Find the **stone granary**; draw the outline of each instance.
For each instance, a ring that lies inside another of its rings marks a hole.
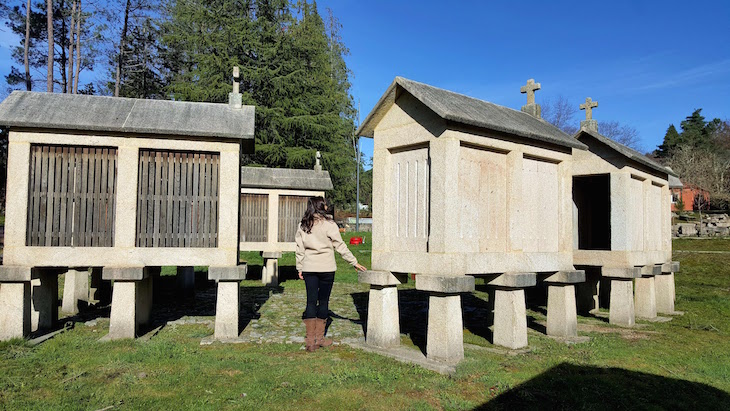
[[[284,252],[294,252],[296,247],[294,237],[307,206],[308,198],[312,196],[324,196],[325,191],[333,188],[329,173],[321,168],[318,151],[315,170],[282,169],[241,167],[241,207],[239,237],[241,251],[260,251],[264,259],[262,274],[262,283],[274,286],[278,284],[278,260]]]
[[[162,266],[177,266],[182,275],[191,276],[193,266],[209,266],[209,278],[219,280],[215,330],[216,339],[238,336],[238,288],[246,267],[238,265],[238,215],[240,196],[240,155],[253,152],[254,107],[243,106],[235,83],[230,104],[194,103],[15,91],[0,106],[0,124],[10,126],[4,259],[0,271],[0,339],[26,336],[32,330],[51,327],[57,318],[57,275],[65,271],[82,277],[89,267],[97,267],[105,280],[113,280],[109,338],[134,338],[139,325],[148,321],[152,300],[152,276]],[[84,276],[78,283],[88,283]]]
[[[528,102],[522,112],[413,81],[397,77],[358,130],[358,135],[374,138],[373,183],[373,230],[372,271],[361,274],[360,281],[371,284],[366,342],[383,347],[397,345],[399,341],[398,307],[396,287],[408,273],[415,273],[416,288],[430,293],[426,349],[428,358],[458,362],[463,356],[463,324],[459,293],[474,291],[474,276],[482,276],[492,291],[490,299],[494,305],[494,343],[511,348],[527,346],[527,332],[524,288],[536,285],[538,272],[550,285],[548,307],[548,332],[560,335],[575,334],[577,320],[573,284],[584,280],[584,274],[573,267],[572,168],[571,149],[585,149],[584,145],[540,118],[533,92],[541,86],[531,81],[521,90],[528,93]]]
[[[586,271],[587,281],[579,289],[579,306],[586,311],[598,309],[600,302],[599,293],[607,294],[600,284],[610,287],[610,306],[609,321],[614,324],[633,325],[636,317],[655,318],[658,312],[670,314],[674,312],[674,274],[679,268],[679,262],[671,262],[671,200],[668,179],[676,175],[672,171],[637,152],[598,133],[597,122],[592,119],[591,110],[599,105],[589,98],[579,107],[586,110],[586,120],[582,121],[580,131],[574,136],[589,149],[573,151],[574,249],[574,265]]]

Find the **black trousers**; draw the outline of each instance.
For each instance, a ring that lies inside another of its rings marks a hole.
[[[315,318],[327,319],[329,310],[328,304],[333,285],[335,272],[302,272],[305,283],[307,296],[306,309],[302,318],[307,319]]]

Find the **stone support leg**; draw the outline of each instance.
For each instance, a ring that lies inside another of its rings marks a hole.
[[[526,306],[524,289],[497,288],[495,292],[494,327],[494,344],[513,349],[517,349],[527,346],[527,329]]]
[[[178,294],[185,297],[189,297],[194,296],[195,290],[195,272],[193,266],[178,266],[177,269],[176,283]]]
[[[384,348],[396,346],[400,345],[400,330],[398,300],[398,292],[396,286],[387,286],[371,285],[369,293],[366,342],[371,345]]]
[[[58,272],[53,270],[38,269],[31,282],[31,332],[43,329],[48,329],[53,328],[58,319]]]
[[[656,293],[655,284],[655,276],[646,276],[635,279],[635,315],[640,318],[653,319],[657,317]]]
[[[675,277],[674,273],[670,273],[664,274],[655,277],[656,308],[658,313],[667,314],[671,314],[675,312]]]
[[[458,294],[448,294],[432,293],[429,297],[428,322],[427,329],[427,342],[426,353],[428,358],[441,361],[454,362],[458,362],[464,358],[463,339],[463,323],[461,303],[461,296]]]
[[[214,338],[220,340],[227,340],[239,338],[239,323],[240,293],[239,281],[219,281],[217,289],[216,312]]]
[[[31,323],[30,319],[31,307],[31,283],[27,281],[25,282],[6,282],[0,283],[0,340],[4,341],[14,338],[22,338],[26,336],[30,333]]]
[[[609,323],[612,324],[626,326],[633,326],[635,323],[635,314],[633,288],[633,282],[631,278],[611,278],[611,285],[609,319]]]
[[[136,338],[139,327],[149,323],[153,299],[153,280],[150,275],[154,268],[134,267],[130,268],[106,268],[103,273],[106,280],[114,280],[112,298],[108,339]]]
[[[113,285],[109,331],[108,338],[111,339],[135,338],[137,329],[136,308],[136,303],[138,291],[137,281],[128,281],[116,280]]]
[[[82,309],[89,305],[89,273],[88,269],[78,268],[70,268],[65,275],[62,309],[63,312],[75,315]]]
[[[463,321],[460,292],[473,292],[475,288],[474,276],[446,276],[424,275],[418,274],[416,278],[416,289],[429,292],[429,301],[426,348],[426,354],[429,359],[450,362],[457,362],[464,358],[463,339]]]
[[[563,337],[572,337],[577,336],[577,314],[576,309],[575,286],[571,284],[548,284],[548,291],[547,314],[547,335]]]
[[[270,286],[278,286],[279,282],[278,281],[279,274],[278,263],[278,259],[274,258],[264,258],[264,265],[262,269],[262,284]]]

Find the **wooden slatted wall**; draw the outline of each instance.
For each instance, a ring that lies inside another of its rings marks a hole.
[[[240,225],[240,230],[239,237],[241,242],[268,242],[268,217],[269,213],[268,206],[268,194],[241,194]]]
[[[293,196],[283,195],[279,197],[278,233],[278,242],[291,242],[295,241],[295,235],[306,210],[308,197],[304,196]]]
[[[219,168],[219,153],[183,152],[164,150],[140,150],[139,167],[136,243],[138,247],[195,247],[212,248],[218,246]]]
[[[115,148],[99,147],[39,145],[31,145],[28,208],[26,234],[26,246],[37,246],[114,247],[114,231],[117,161],[117,152]]]

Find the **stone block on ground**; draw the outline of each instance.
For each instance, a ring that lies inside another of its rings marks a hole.
[[[671,314],[675,313],[675,277],[673,273],[656,276],[655,279],[656,309],[658,313],[667,314]]]
[[[443,295],[433,294],[429,296],[428,321],[427,329],[426,352],[427,358],[434,360],[452,363],[460,361],[464,358],[463,337],[463,321],[460,295]]]
[[[398,289],[394,286],[389,286],[371,285],[369,293],[368,302],[366,342],[371,345],[384,348],[396,346],[400,345],[400,330],[398,300]]]
[[[25,282],[9,282],[0,284],[0,341],[5,341],[14,338],[22,338],[31,333],[31,285],[29,281]]]
[[[521,348],[527,346],[527,324],[525,294],[524,289],[501,289],[497,288],[495,292],[494,324],[493,337],[493,344],[513,349]]]
[[[611,288],[609,314],[609,324],[625,326],[633,326],[635,323],[635,312],[634,303],[633,282],[629,279],[611,279]]]
[[[279,283],[278,279],[279,275],[278,260],[275,258],[264,258],[264,264],[262,270],[262,284],[270,286],[277,286]]]
[[[113,287],[109,330],[109,334],[104,338],[111,340],[129,338],[135,338],[137,335],[138,327],[149,322],[153,297],[152,278],[147,277],[143,280],[135,281],[115,280]]]
[[[577,336],[577,314],[575,292],[575,286],[568,284],[548,284],[548,291],[547,314],[547,335],[562,337],[572,337]]]
[[[657,317],[656,294],[655,283],[655,276],[647,276],[645,277],[637,278],[635,281],[635,300],[634,304],[635,308],[635,316],[641,318],[652,319]]]
[[[214,338],[217,340],[230,340],[237,339],[240,333],[239,326],[240,304],[240,287],[238,281],[219,281],[217,287],[217,292],[215,322]]]
[[[74,315],[89,305],[89,270],[86,268],[69,268],[65,275],[62,308],[62,312],[68,313]]]

